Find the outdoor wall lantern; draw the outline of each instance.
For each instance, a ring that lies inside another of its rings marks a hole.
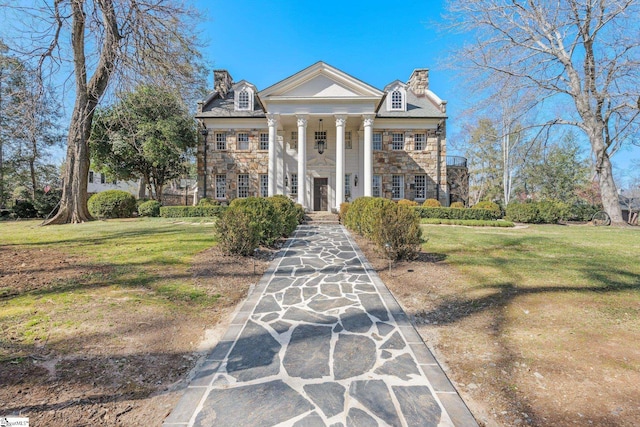
[[[285,173],[285,187],[287,187],[288,189],[289,185],[288,174],[287,176]]]
[[[316,140],[317,147],[318,151],[318,153],[322,155],[324,153],[326,141],[322,138],[323,132],[323,119],[319,119],[319,131],[320,139]]]
[[[358,185],[358,178],[357,173],[354,178],[354,186],[357,187]]]
[[[443,133],[443,129],[442,122],[438,123],[435,133],[438,137],[442,135]]]

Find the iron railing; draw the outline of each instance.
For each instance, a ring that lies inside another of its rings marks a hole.
[[[449,166],[458,167],[462,167],[466,168],[467,166],[467,160],[465,157],[457,156],[446,156],[446,165]]]

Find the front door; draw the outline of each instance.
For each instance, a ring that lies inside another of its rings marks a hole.
[[[314,178],[314,211],[328,211],[328,178]]]

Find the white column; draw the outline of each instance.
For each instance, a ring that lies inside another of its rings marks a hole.
[[[336,209],[339,210],[341,205],[344,201],[345,170],[345,145],[344,147],[346,116],[338,115],[336,117],[336,194]]]
[[[298,185],[298,203],[306,208],[305,199],[306,201],[306,134],[307,120],[306,116],[297,116],[298,136],[298,163],[297,167]]]
[[[273,114],[267,114],[268,127],[269,131],[269,157],[268,180],[268,197],[277,194],[277,163],[276,148],[277,140],[276,142],[277,132],[277,115]]]
[[[368,197],[372,196],[372,187],[373,165],[373,150],[372,145],[373,125],[374,119],[372,115],[365,115],[363,123],[364,127],[364,175],[363,179],[364,183],[364,196]]]

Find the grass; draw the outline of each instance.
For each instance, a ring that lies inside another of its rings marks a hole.
[[[415,315],[426,323],[437,324],[441,335],[442,350],[452,365],[454,378],[461,383],[484,383],[483,393],[501,397],[506,403],[502,408],[527,413],[540,425],[561,425],[591,422],[604,425],[624,425],[640,416],[640,398],[636,389],[640,376],[640,353],[637,346],[640,338],[640,228],[537,225],[522,229],[458,228],[423,225],[423,234],[428,240],[422,248],[452,267],[455,273],[437,288],[426,289],[424,300],[433,302]],[[623,408],[624,418],[610,414],[618,408]],[[498,408],[499,404],[494,402],[487,405]],[[533,377],[534,371],[543,377]]]
[[[514,227],[515,224],[513,222],[501,220],[497,221],[487,220],[466,220],[452,219],[430,218],[424,218],[420,220],[422,224],[435,225],[459,225],[464,226],[487,227],[496,227],[505,228]]]
[[[214,245],[213,223],[193,218],[186,219],[142,218],[133,220],[119,220],[99,221],[75,225],[41,227],[39,221],[0,222],[0,247],[12,252],[31,251],[36,257],[41,251],[48,259],[43,261],[44,268],[60,269],[63,274],[65,269],[52,264],[56,258],[77,257],[87,273],[77,277],[62,278],[40,288],[16,292],[8,287],[0,288],[0,328],[3,332],[0,360],[15,357],[31,350],[30,346],[48,341],[55,341],[84,328],[103,317],[114,317],[109,312],[146,311],[160,313],[190,312],[214,306],[220,295],[210,295],[205,291],[194,286],[189,269],[193,255]]]

